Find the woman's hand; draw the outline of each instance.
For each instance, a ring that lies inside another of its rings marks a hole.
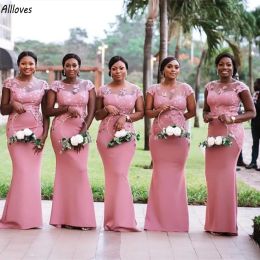
[[[119,111],[115,106],[111,105],[108,105],[103,108],[110,114],[114,116],[117,115],[119,115]]]
[[[203,115],[204,122],[207,123],[211,122],[214,118],[212,115],[211,116],[209,112],[204,112]]]
[[[68,109],[68,114],[73,118],[81,117],[80,116],[80,114],[78,110],[74,107],[69,106]]]
[[[218,117],[219,121],[220,121],[225,124],[229,124],[233,123],[232,118],[231,120],[231,116],[230,116],[223,114],[219,116]]]
[[[35,154],[39,154],[41,151],[42,153],[42,151],[44,147],[47,136],[42,136],[41,138],[37,139],[36,143],[37,142],[33,149],[34,149]]]
[[[20,102],[14,101],[12,102],[12,106],[16,113],[17,112],[19,114],[21,114],[27,111],[25,109],[24,107]]]
[[[114,126],[114,128],[117,132],[118,131],[124,128],[124,126],[126,122],[126,116],[124,115],[122,116],[120,116],[116,122]]]
[[[171,110],[171,106],[169,105],[163,105],[156,109],[157,113],[158,111],[158,116],[160,113],[164,113],[163,112]]]

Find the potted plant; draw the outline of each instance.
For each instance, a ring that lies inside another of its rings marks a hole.
[[[253,220],[253,234],[252,236],[253,238],[258,244],[260,247],[260,214],[259,216],[255,216]]]

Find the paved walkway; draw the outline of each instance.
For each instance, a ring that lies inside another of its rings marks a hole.
[[[240,171],[237,172],[238,179],[240,179],[242,180],[249,185],[260,191],[260,171],[257,171],[253,169],[248,170],[243,167],[240,167]],[[251,162],[252,141],[251,130],[251,129],[246,129],[245,132],[245,140],[243,148],[243,152],[244,162],[248,164]],[[258,158],[258,167],[260,167],[260,158]]]
[[[145,232],[145,231],[135,233],[127,232],[123,233],[113,232],[104,232],[102,227],[103,217],[103,203],[95,203],[96,216],[98,225],[97,230],[85,231],[58,229],[48,225],[51,206],[51,201],[42,201],[43,208],[44,224],[43,229],[25,230],[27,231],[15,230],[0,230],[0,260],[26,259],[30,260],[35,259],[39,260],[48,259],[60,260],[73,259],[121,260],[144,260],[149,259],[160,260],[175,259],[179,260],[192,259],[200,259],[209,260],[213,259],[260,260],[260,249],[253,240],[249,236],[252,232],[252,218],[259,213],[259,209],[255,208],[238,208],[238,222],[239,236],[235,237],[229,237],[213,236],[203,231],[205,212],[205,206],[189,206],[190,224],[190,233]],[[142,228],[146,208],[146,204],[135,204],[135,208],[138,225]],[[0,204],[0,211],[2,211],[5,202],[1,199]]]

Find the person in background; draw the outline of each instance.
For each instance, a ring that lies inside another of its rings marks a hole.
[[[233,78],[236,74],[237,70],[236,64],[233,56],[228,53],[221,53],[216,57],[215,62],[217,72],[219,79],[208,83],[205,88],[205,99],[203,111],[204,122],[208,124],[208,137],[225,136],[232,136],[231,143],[227,146],[221,145],[222,141],[219,145],[206,148],[205,169],[208,197],[207,198],[206,216],[205,227],[205,231],[219,235],[235,236],[238,234],[237,223],[237,198],[236,175],[236,166],[239,154],[242,148],[244,137],[244,131],[242,123],[249,120],[255,116],[255,108],[248,87],[243,83]],[[244,105],[244,113],[238,114],[240,101]]]
[[[193,88],[187,84],[177,80],[180,70],[180,62],[174,57],[169,56],[162,61],[160,67],[160,71],[163,76],[163,80],[160,84],[156,84],[150,87],[147,92],[145,106],[145,114],[150,118],[154,118],[151,133],[149,140],[153,166],[153,172],[145,220],[145,230],[173,232],[188,232],[189,228],[188,208],[185,175],[185,166],[189,150],[189,143],[188,136],[177,136],[181,133],[176,133],[176,137],[173,132],[178,128],[170,128],[174,125],[183,131],[187,133],[188,129],[187,120],[195,116],[196,112],[196,107]],[[164,128],[168,135],[166,139],[158,137]]]
[[[79,78],[81,60],[79,56],[73,53],[68,53],[63,58],[62,62],[64,79],[59,81],[54,81],[50,86],[47,98],[47,114],[54,117],[51,129],[51,139],[56,158],[56,170],[50,224],[57,227],[78,229],[85,230],[91,229],[96,227],[93,198],[90,184],[88,179],[87,162],[89,148],[88,144],[77,146],[76,137],[83,141],[81,136],[85,135],[91,124],[94,117],[95,107],[95,87],[90,80],[83,80]],[[65,150],[61,141],[64,138],[72,138],[74,137],[70,144],[75,145],[72,149]],[[54,106],[57,101],[58,107]]]
[[[144,112],[144,103],[141,89],[132,83],[126,80],[128,67],[127,61],[122,56],[115,56],[110,59],[108,66],[109,68],[109,74],[112,78],[111,82],[98,88],[96,113],[95,116],[97,120],[102,120],[100,124],[97,139],[97,147],[103,162],[105,174],[105,198],[104,229],[107,231],[140,231],[137,227],[134,210],[133,200],[128,180],[129,168],[136,149],[136,144],[134,136],[130,137],[129,142],[124,142],[113,147],[108,147],[108,145],[115,136],[119,134],[125,135],[126,131],[130,133],[135,133],[133,122],[137,121],[143,118]]]
[[[41,192],[40,176],[41,170],[42,150],[48,134],[49,124],[49,119],[46,115],[46,92],[48,88],[47,82],[36,78],[34,74],[36,70],[37,62],[37,57],[32,51],[24,51],[19,54],[17,62],[19,69],[19,73],[17,77],[7,79],[4,83],[2,92],[1,111],[2,115],[9,115],[6,127],[6,133],[8,141],[8,148],[12,163],[12,179],[0,224],[0,228],[27,229],[42,227]],[[38,140],[38,146],[34,142],[33,133]],[[26,137],[31,142],[25,142]]]
[[[253,99],[256,111],[256,117],[251,120],[251,130],[253,142],[252,149],[251,161],[249,165],[246,166],[246,169],[254,169],[258,171],[260,171],[260,166],[257,166],[257,160],[259,153],[259,149],[260,129],[260,78],[257,78],[254,83],[254,90]]]

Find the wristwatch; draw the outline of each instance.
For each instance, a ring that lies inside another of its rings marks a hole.
[[[234,117],[236,116],[231,116],[231,119],[232,123],[235,123],[236,118]]]
[[[129,115],[125,115],[126,117],[126,122],[131,122],[131,119]]]

